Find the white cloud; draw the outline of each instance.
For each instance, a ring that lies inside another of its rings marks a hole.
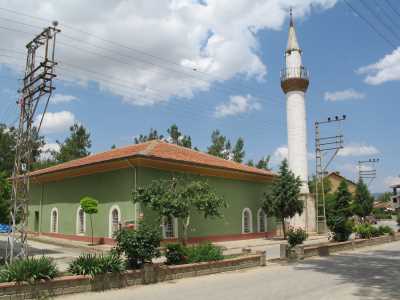
[[[74,114],[68,111],[61,111],[59,112],[53,112],[55,113],[49,112],[45,113],[41,129],[41,132],[45,133],[55,133],[67,131],[76,121]],[[42,117],[41,114],[36,117],[34,124],[36,126],[38,126]]]
[[[283,160],[288,158],[288,147],[285,145],[278,147],[274,152],[271,158],[271,162],[278,163],[278,164]]]
[[[365,82],[371,85],[378,85],[388,81],[400,80],[400,48],[398,48],[392,52],[393,53],[388,54],[381,59],[377,62],[360,68],[356,71],[360,74],[366,74]]]
[[[385,188],[387,188],[391,186],[396,184],[400,184],[400,177],[390,176],[389,176],[384,179],[384,184]]]
[[[59,152],[60,148],[59,144],[57,143],[47,143],[42,147],[40,148],[41,152],[40,159],[42,160],[46,160],[51,158],[52,156],[52,152]]]
[[[255,110],[261,110],[261,104],[255,100],[252,96],[248,95],[246,96],[236,95],[230,97],[230,100],[226,103],[216,106],[214,115],[218,118],[222,118],[228,116],[232,116],[248,112]]]
[[[342,149],[339,150],[338,156],[346,157],[349,156],[360,156],[375,155],[380,153],[380,152],[376,147],[369,145],[356,144],[353,144],[346,146]]]
[[[59,94],[55,94],[52,98],[51,96],[50,102],[54,104],[65,103],[66,103],[77,100],[79,99],[75,96],[71,95]]]
[[[0,0],[1,6],[24,13],[59,20],[62,33],[59,35],[56,54],[59,64],[57,68],[58,78],[84,84],[90,81],[98,82],[100,89],[121,96],[125,102],[137,105],[148,105],[165,101],[174,96],[189,98],[197,91],[206,91],[214,84],[240,76],[247,78],[263,79],[267,72],[267,66],[261,61],[258,34],[262,30],[280,30],[288,16],[289,7],[293,6],[297,21],[311,13],[312,8],[327,9],[335,5],[336,0],[209,0],[205,1],[181,0],[148,0],[144,1],[100,0],[94,5],[86,1],[52,0],[10,1]],[[22,49],[31,36],[1,31],[0,36],[3,44],[14,49]],[[6,17],[41,27],[49,25],[41,20],[6,14]],[[64,24],[96,34],[99,38],[62,26]],[[97,73],[91,74],[81,70],[71,69],[71,64]],[[1,58],[0,62],[17,66],[15,61]],[[88,51],[103,55],[98,57]],[[70,36],[82,41],[70,40]],[[104,40],[113,40],[112,44]],[[21,29],[29,30],[22,25]],[[282,33],[283,41],[286,34]]]
[[[324,94],[324,98],[326,101],[330,101],[334,102],[335,101],[339,101],[355,99],[361,99],[365,98],[365,94],[364,94],[353,89],[344,89],[346,90],[331,92],[327,92]]]

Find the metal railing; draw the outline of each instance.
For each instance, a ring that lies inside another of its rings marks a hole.
[[[293,78],[297,78],[309,80],[309,73],[305,67],[301,66],[302,67],[285,68],[281,70],[280,78],[281,80],[282,81]]]

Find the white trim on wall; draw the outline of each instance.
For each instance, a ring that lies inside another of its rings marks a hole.
[[[53,207],[51,211],[50,220],[50,232],[53,233],[58,233],[59,229],[59,213],[57,208],[55,207]],[[56,218],[55,231],[54,228],[54,220],[53,213],[56,212]]]
[[[86,233],[86,213],[84,213],[82,207],[79,206],[77,209],[76,214],[76,234],[79,235],[85,235]],[[80,231],[80,219],[79,212],[82,211],[83,213],[83,232]]]
[[[121,222],[121,213],[120,209],[118,205],[114,205],[110,208],[109,213],[109,237],[111,238],[113,237],[112,222],[112,212],[115,210],[117,210],[118,214],[118,224],[122,223]]]
[[[242,233],[252,233],[253,231],[253,222],[252,213],[250,209],[248,208],[244,208],[242,212]],[[249,232],[245,232],[245,216],[245,212],[248,212],[249,214]]]
[[[260,232],[267,232],[268,230],[267,215],[266,217],[265,211],[264,213],[261,207],[259,210],[258,208],[257,215],[257,231]],[[264,218],[264,231],[261,231],[260,224],[261,226],[260,221],[260,212],[263,212]]]

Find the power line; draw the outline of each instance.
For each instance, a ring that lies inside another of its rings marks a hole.
[[[384,28],[393,34],[393,36],[399,40],[400,42],[400,36],[389,26],[391,25],[387,25],[387,23],[377,14],[375,10],[370,7],[367,3],[367,2],[360,0],[361,4],[378,20],[378,22],[384,26]]]
[[[394,50],[397,49],[397,46],[383,35],[369,20],[365,17],[353,6],[346,0],[344,0],[344,3],[359,17],[377,34],[393,48]]]
[[[389,0],[385,0],[385,1],[387,4],[394,12],[396,14],[400,17],[400,12],[391,4]]]
[[[191,73],[197,73],[208,76],[213,80],[217,80],[219,79],[208,72],[202,71],[195,68],[189,67],[173,61],[138,49],[131,46],[127,46],[113,40],[106,39],[94,34],[67,24],[63,23],[63,26],[72,30],[78,32],[91,36],[99,40],[110,44],[113,46],[117,46],[137,53],[151,58],[156,59],[165,63],[176,66],[182,69],[190,70],[190,72],[190,73],[175,70],[177,72],[179,72],[191,77],[196,78],[199,80],[207,81],[209,85],[209,81],[195,76]],[[15,14],[36,19],[43,22],[47,22],[51,21],[42,18],[18,12],[14,10],[0,7],[0,10],[6,11]],[[150,63],[157,66],[161,68],[166,68],[156,63],[147,61],[142,59],[141,61],[146,61],[146,63]],[[17,22],[20,24],[33,27],[38,27],[33,25],[21,22]],[[84,43],[89,44],[86,40],[80,40],[73,38],[76,40]],[[251,89],[254,87],[247,87],[241,83],[238,84],[247,88]],[[7,18],[11,22],[15,22],[12,20]],[[98,47],[98,44],[93,46]],[[67,34],[64,36],[68,38]],[[71,36],[68,37],[71,38]]]
[[[378,7],[378,10],[385,15],[385,16],[396,28],[398,25],[398,24],[393,18],[386,10],[387,10],[387,7],[377,0],[374,0],[376,7]]]

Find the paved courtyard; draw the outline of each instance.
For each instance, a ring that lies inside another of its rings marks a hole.
[[[66,296],[61,299],[105,300],[110,299],[126,300],[130,299],[153,300],[159,299],[168,300],[201,300],[205,299],[214,300],[229,300],[242,299],[261,300],[272,299],[276,300],[283,299],[309,300],[314,299],[375,299],[379,300],[394,299],[400,299],[400,289],[398,283],[400,276],[400,241],[393,243],[370,247],[354,252],[346,252],[325,258],[309,259],[299,263],[286,265],[271,264],[267,266],[244,271],[233,272],[167,282],[153,285],[141,286],[103,292]]]

